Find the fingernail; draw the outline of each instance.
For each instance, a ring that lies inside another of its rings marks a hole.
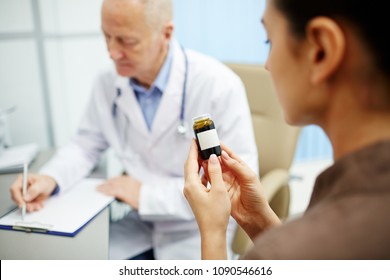
[[[222,151],[222,155],[223,159],[228,160],[229,158],[228,154],[224,151]]]
[[[214,154],[212,154],[209,159],[210,159],[210,163],[213,164],[217,164],[218,163],[218,159],[216,155]]]

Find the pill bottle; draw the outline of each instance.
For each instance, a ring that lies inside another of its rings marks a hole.
[[[205,160],[209,159],[210,155],[215,154],[220,157],[221,151],[220,143],[216,129],[213,121],[211,118],[210,114],[203,114],[193,118],[193,128],[194,132],[197,142],[201,158]]]

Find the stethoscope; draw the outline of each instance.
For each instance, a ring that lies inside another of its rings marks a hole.
[[[188,125],[184,118],[185,110],[186,92],[187,88],[188,72],[189,65],[188,67],[188,59],[187,55],[183,46],[181,46],[181,49],[184,57],[185,63],[184,82],[183,80],[182,96],[180,112],[179,119],[179,123],[177,127],[177,134],[183,137],[187,135],[188,130]],[[117,100],[121,97],[122,93],[120,88],[116,88],[116,96],[113,102],[112,109],[112,115],[115,119],[117,116],[118,107],[117,104]]]

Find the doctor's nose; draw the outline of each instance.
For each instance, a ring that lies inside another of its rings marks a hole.
[[[119,45],[116,41],[117,40],[112,39],[108,40],[106,38],[107,47],[110,57],[112,60],[116,61],[122,58],[123,58],[124,54]]]
[[[111,59],[115,61],[120,60],[124,56],[123,52],[114,48],[109,48],[109,54]]]

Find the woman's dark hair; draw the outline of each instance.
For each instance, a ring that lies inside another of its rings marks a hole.
[[[335,20],[346,20],[355,26],[365,43],[371,51],[379,68],[388,76],[390,76],[390,59],[389,20],[390,15],[386,6],[386,0],[373,0],[369,1],[357,0],[275,0],[275,6],[287,17],[292,31],[298,36],[305,37],[306,27],[309,21],[315,17],[320,16],[324,16],[332,18]]]

